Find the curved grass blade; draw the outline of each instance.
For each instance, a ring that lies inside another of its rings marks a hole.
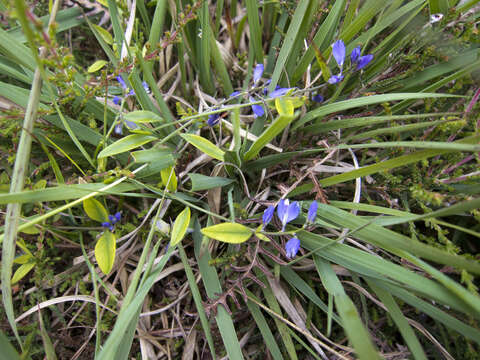
[[[329,294],[333,295],[338,312],[342,320],[342,324],[348,337],[354,348],[359,359],[369,360],[374,359],[380,359],[378,352],[375,348],[366,328],[364,326],[356,308],[352,301],[347,295],[337,276],[328,262],[314,254],[314,262],[323,284]]]
[[[367,283],[373,290],[388,310],[388,313],[392,318],[409,348],[412,355],[416,360],[428,360],[419,341],[400,308],[391,295],[391,294],[376,285],[375,282],[367,279]]]
[[[386,102],[410,99],[438,98],[443,97],[456,97],[456,95],[428,93],[395,93],[393,94],[375,95],[363,97],[341,101],[325,105],[309,112],[292,126],[292,130],[298,129],[301,126],[310,121],[329,114],[346,110],[358,107],[362,107],[375,104]],[[315,132],[314,128],[308,127],[304,129],[307,132]]]
[[[204,251],[202,255],[200,254],[203,241],[209,241],[200,233],[200,225],[197,220],[193,234],[195,245],[195,254],[197,259],[200,272],[209,299],[213,299],[217,298],[217,294],[221,294],[222,290],[218,276],[215,268],[209,265],[211,257],[208,251]],[[227,352],[229,359],[234,360],[242,360],[244,359],[232,318],[223,306],[219,305],[217,308],[217,312],[215,319]]]

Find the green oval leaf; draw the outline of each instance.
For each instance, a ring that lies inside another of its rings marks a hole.
[[[84,210],[88,217],[92,219],[93,220],[100,222],[105,222],[109,220],[108,217],[108,212],[100,202],[93,198],[90,198],[83,201],[83,206]]]
[[[192,173],[187,175],[191,178],[192,186],[191,191],[197,191],[206,190],[218,187],[222,187],[230,184],[235,181],[232,179],[221,177],[212,177],[199,174]]]
[[[103,68],[108,62],[104,60],[98,60],[88,67],[88,73],[93,73]]]
[[[34,267],[35,265],[35,261],[31,261],[21,265],[15,272],[13,276],[11,281],[12,285],[16,283],[26,276]]]
[[[107,44],[112,45],[113,43],[113,39],[111,34],[105,29],[95,24],[91,24],[98,32],[102,38]]]
[[[245,242],[251,237],[252,231],[247,227],[243,225],[236,223],[222,223],[201,229],[202,234],[209,237],[219,241],[236,244]]]
[[[141,134],[133,134],[125,137],[108,146],[104,149],[98,154],[98,158],[101,158],[118,154],[128,151],[150,142],[157,139],[155,137],[147,135]]]
[[[275,107],[280,116],[293,116],[294,114],[294,106],[292,101],[283,97],[279,97],[275,99]]]
[[[169,167],[162,169],[160,172],[161,177],[163,185],[165,186],[168,191],[172,192],[176,192],[177,190],[177,178],[173,166],[169,166]]]
[[[181,136],[188,142],[197,148],[204,153],[211,157],[224,162],[224,152],[211,142],[208,140],[200,136],[192,134],[182,134]]]
[[[152,123],[163,122],[163,118],[152,112],[150,111],[140,110],[138,111],[132,111],[125,115],[125,120],[130,121],[136,123]]]
[[[116,244],[116,239],[114,234],[109,231],[105,231],[102,235],[98,240],[95,249],[95,257],[99,266],[101,270],[104,274],[108,274],[111,270],[113,266],[115,258]]]
[[[177,217],[173,225],[171,237],[170,246],[174,246],[178,244],[184,237],[190,222],[190,217],[191,213],[189,207],[186,207]]]

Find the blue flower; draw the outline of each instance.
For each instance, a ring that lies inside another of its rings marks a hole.
[[[372,54],[368,54],[364,56],[361,56],[358,60],[357,64],[356,69],[359,70],[366,66],[367,65],[372,61],[373,57],[373,55]]]
[[[265,209],[264,213],[262,217],[263,226],[267,226],[269,224],[273,217],[275,209],[275,206],[272,205]]]
[[[119,74],[116,78],[119,83],[120,83],[121,87],[125,90],[129,89],[128,88],[123,78],[122,78]]]
[[[119,74],[116,78],[116,79],[124,90],[126,92],[127,92],[126,96],[133,96],[135,95],[135,91],[133,89],[129,89],[124,80]],[[142,85],[145,90],[147,94],[148,94],[152,93],[146,81],[142,81]],[[119,105],[122,99],[120,96],[115,96],[113,99],[114,104]]]
[[[343,80],[344,77],[342,73],[343,71],[343,66],[345,58],[345,45],[343,41],[341,40],[337,40],[336,42],[332,44],[332,53],[340,69],[340,73],[337,75],[333,75],[328,81],[328,83],[333,84],[339,83],[339,82]]]
[[[341,82],[343,80],[344,76],[340,73],[341,74],[331,76],[331,77],[328,81],[329,84],[335,84]]]
[[[264,71],[264,65],[262,64],[257,64],[253,72],[253,81],[255,85],[261,78]]]
[[[314,200],[311,204],[308,211],[307,218],[307,223],[314,223],[317,213],[318,207],[318,203]]]
[[[263,116],[265,112],[263,106],[262,106],[258,104],[252,104],[251,107],[254,113],[255,118]],[[254,101],[256,100],[251,97],[249,98],[250,102],[256,102]]]
[[[219,121],[220,115],[219,113],[217,113],[209,115],[207,120],[207,124],[211,127],[215,126]]]
[[[119,135],[123,135],[123,123],[121,122],[117,124],[116,123],[114,130],[115,134]]]
[[[109,222],[103,222],[101,223],[102,227],[106,227],[107,228],[111,231],[113,232],[114,228],[114,225],[121,220],[121,212],[118,212],[114,215],[108,215]]]
[[[143,80],[142,85],[147,94],[150,94],[151,92],[151,91],[146,81],[144,81]]]
[[[293,237],[287,242],[285,246],[286,254],[287,258],[291,259],[292,258],[296,256],[300,247],[300,241],[297,237]]]
[[[114,96],[113,100],[114,104],[119,105],[122,99],[122,98],[118,96]]]
[[[352,64],[357,62],[357,61],[361,54],[361,46],[356,46],[352,51],[350,55],[351,61]]]
[[[351,54],[350,56],[352,65],[355,64],[356,66],[356,70],[359,70],[366,66],[373,59],[373,55],[369,54],[364,56],[360,56],[361,54],[361,46],[358,46],[353,49]]]
[[[346,53],[344,41],[340,40],[338,40],[333,44],[332,45],[332,53],[341,71],[339,72],[342,72],[344,62],[345,58],[345,51]]]
[[[300,213],[300,207],[298,203],[296,201],[290,204],[290,203],[288,199],[286,200],[282,199],[279,203],[277,209],[277,215],[279,218],[282,224],[282,230],[280,231],[284,232],[285,231],[285,227],[287,223],[297,218]]]
[[[231,94],[230,94],[229,98],[234,98],[240,95],[241,94],[240,91],[235,91]]]
[[[273,98],[275,98],[283,96],[289,92],[292,88],[281,88],[277,86],[277,88],[273,91],[270,93],[269,93],[268,97]]]
[[[324,97],[322,95],[318,94],[313,96],[312,95],[312,100],[315,102],[319,103],[324,101]]]

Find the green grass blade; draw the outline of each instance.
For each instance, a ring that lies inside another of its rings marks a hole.
[[[11,344],[7,337],[3,332],[4,331],[0,331],[0,347],[2,350],[0,353],[0,360],[19,360],[21,359],[19,355],[15,349]]]
[[[196,60],[198,68],[198,74],[203,88],[209,93],[214,93],[215,89],[212,80],[210,63],[211,59],[211,45],[212,41],[210,38],[212,37],[211,32],[210,23],[209,6],[208,2],[204,2],[199,11],[199,15],[201,34],[201,38],[196,40],[199,44],[198,48],[199,50],[197,57],[193,58]]]
[[[219,278],[214,267],[208,265],[211,258],[210,254],[206,250],[201,257],[200,254],[201,243],[209,240],[200,233],[200,224],[196,222],[193,235],[195,243],[195,252],[197,259],[199,268],[206,291],[209,299],[215,299],[222,291]],[[244,359],[232,318],[228,313],[224,307],[220,305],[217,308],[217,312],[215,319],[229,358],[233,360],[242,360]]]
[[[381,287],[394,296],[409,304],[415,308],[423,312],[434,319],[442,323],[446,326],[480,345],[480,331],[476,328],[472,327],[452,316],[446,313],[430,303],[417,297],[406,290],[382,281],[374,280],[376,285]]]
[[[252,145],[248,151],[244,154],[244,160],[247,161],[252,159],[257,156],[260,151],[264,147],[283,130],[287,126],[291,123],[294,118],[294,116],[283,115],[278,117],[258,138]]]
[[[477,294],[473,294],[441,272],[436,269],[430,265],[414,256],[409,254],[404,254],[405,258],[409,261],[418,266],[429,274],[453,293],[467,305],[472,311],[477,313],[477,317],[480,316],[480,298]]]
[[[371,165],[369,165],[359,169],[350,171],[342,174],[336,175],[323,179],[319,180],[319,184],[325,187],[355,179],[355,178],[370,175],[382,171],[389,170],[426,159],[439,155],[440,155],[450,152],[446,150],[423,150],[406,155],[405,155],[379,163]],[[476,143],[480,137],[480,136],[476,137],[469,137],[456,142],[454,143],[469,144]]]
[[[429,0],[429,2],[430,14],[434,14],[438,13],[447,14],[449,9],[449,1],[447,0]]]
[[[263,341],[267,347],[270,353],[274,360],[282,360],[284,359],[279,348],[270,328],[258,305],[253,302],[249,300],[247,302],[247,306],[263,338]],[[254,295],[248,290],[246,290],[247,295],[254,298]]]
[[[397,93],[393,94],[375,95],[341,101],[325,105],[309,112],[292,126],[292,130],[297,129],[309,121],[319,118],[323,116],[342,111],[358,107],[362,107],[370,105],[393,101],[409,99],[437,98],[444,97],[451,97],[455,95],[428,93]],[[309,126],[304,129],[307,132],[315,133],[315,127]],[[316,126],[321,128],[321,124]]]
[[[262,30],[259,19],[258,10],[259,2],[255,0],[246,0],[247,16],[249,27],[250,40],[253,44],[254,58],[258,64],[263,64],[262,34]]]
[[[211,353],[214,359],[216,358],[213,338],[211,333],[209,324],[204,307],[202,303],[201,295],[198,287],[196,283],[194,274],[189,264],[187,256],[181,243],[179,243],[178,248],[183,266],[184,264],[185,271],[189,285],[200,319]]]
[[[448,291],[442,285],[396,264],[347,245],[342,244],[324,237],[306,232],[301,232],[297,234],[302,243],[302,247],[315,252],[324,259],[342,266],[362,276],[365,276],[386,282],[392,283],[399,288],[403,287],[421,296],[449,306],[461,312],[465,311],[465,303]]]
[[[5,220],[5,229],[2,250],[1,278],[2,300],[7,318],[20,346],[22,347],[22,343],[19,336],[15,321],[14,311],[12,299],[12,290],[11,285],[12,269],[15,252],[19,219],[21,211],[21,204],[17,203],[11,203],[7,205],[7,212]],[[41,78],[40,71],[36,69],[28,104],[26,111],[14,166],[10,188],[10,193],[18,193],[23,189],[27,165],[30,160],[30,155],[32,140],[32,134],[36,117],[42,83]]]
[[[359,359],[371,360],[372,359],[381,359],[371,340],[371,338],[367,330],[364,326],[356,308],[351,299],[347,296],[341,283],[329,263],[314,254],[314,261],[319,275],[327,291],[334,296],[336,307],[342,320],[343,327],[348,337],[354,348]]]
[[[309,0],[300,0],[297,6],[289,26],[284,42],[282,46],[272,75],[271,82],[268,88],[269,92],[273,91],[280,80],[286,64],[289,57],[292,56],[292,50],[294,46],[296,41],[298,41],[298,35],[303,19],[307,17],[306,12],[308,8],[309,4]]]
[[[313,40],[316,45],[321,51],[329,47],[333,41],[335,32],[337,30],[340,19],[344,12],[346,0],[336,0],[334,3],[327,17],[318,30]],[[309,64],[311,63],[315,56],[314,48],[310,45],[302,57],[292,74],[291,80],[293,84],[296,84],[305,73]]]
[[[426,149],[445,150],[451,152],[459,151],[470,152],[476,152],[480,150],[480,146],[471,144],[464,144],[448,142],[417,141],[395,141],[391,142],[384,142],[361,144],[343,144],[335,146],[338,149],[355,149],[378,148],[395,148],[399,147],[406,148],[417,148]]]
[[[290,267],[286,266],[282,266],[280,269],[282,277],[292,286],[294,287],[313,303],[326,313],[330,312],[329,311],[328,305],[323,302],[309,285],[294,271]],[[332,313],[332,318],[339,324],[342,322],[338,315]]]
[[[113,29],[114,35],[114,39],[117,46],[118,52],[120,54],[122,47],[125,42],[124,33],[122,26],[121,27],[120,17],[116,3],[114,0],[107,0],[109,13]]]
[[[388,313],[392,318],[409,348],[412,355],[416,360],[428,360],[418,339],[403,313],[391,294],[376,285],[374,281],[367,280],[369,286],[371,287],[387,309]]]
[[[400,250],[406,251],[429,260],[439,263],[457,267],[478,274],[480,273],[480,263],[455,255],[452,255],[440,250],[411,239],[405,236],[372,223],[360,217],[326,204],[319,204],[319,209],[320,217],[336,225],[346,228],[359,230],[355,232],[355,236],[362,240],[383,248],[388,251],[395,253]]]

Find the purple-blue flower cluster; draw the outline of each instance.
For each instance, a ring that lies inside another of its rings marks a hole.
[[[120,85],[123,89],[126,97],[135,95],[134,89],[129,89],[123,78],[119,74],[116,78]],[[123,121],[121,121],[115,125],[114,132],[118,135],[123,135]],[[128,128],[132,130],[139,128],[137,124],[131,121],[125,120],[125,123]],[[123,97],[117,96],[113,97],[113,102],[118,106],[121,102]],[[149,86],[144,80],[142,83],[143,87],[148,94],[151,92]]]
[[[114,214],[116,215],[108,215],[108,217],[109,221],[105,222],[102,222],[101,226],[109,229],[109,230],[113,232],[114,228],[114,225],[121,220],[121,212],[118,212]]]
[[[299,204],[297,201],[291,202],[287,199],[281,199],[278,204],[277,209],[277,215],[282,225],[281,232],[285,231],[286,224],[294,220],[299,216],[301,209]],[[300,247],[300,240],[295,236],[286,243],[285,249],[288,258],[292,258],[295,257]],[[271,205],[266,208],[262,217],[263,228],[269,224],[273,218],[275,211],[275,206]],[[313,201],[310,206],[308,211],[306,224],[307,223],[313,224],[317,215],[318,205],[317,201]]]
[[[283,96],[287,94],[287,93],[294,88],[283,88],[277,85],[274,90],[269,93],[267,87],[271,80],[268,80],[264,82],[263,94],[269,98],[275,98]],[[253,82],[252,89],[258,86],[261,81],[264,70],[264,64],[257,64],[253,70]],[[259,104],[252,104],[251,107],[253,114],[255,118],[260,117],[265,115],[265,110],[263,106]],[[220,114],[212,114],[208,116],[207,123],[210,126],[215,126],[219,121]],[[235,91],[229,95],[229,100],[235,99],[241,96],[241,92]],[[248,98],[251,103],[258,102],[250,92],[247,92]]]
[[[338,40],[332,44],[332,54],[336,61],[340,69],[340,73],[336,75],[332,75],[327,83],[334,84],[338,83],[342,81],[344,77],[343,72],[343,67],[345,59],[346,53],[345,45],[342,40]],[[373,58],[372,54],[361,56],[361,47],[357,45],[352,51],[350,55],[351,65],[355,65],[355,70],[360,70],[370,63]]]
[[[133,89],[129,89],[123,78],[119,74],[116,78],[120,85],[124,91],[126,97],[135,95],[135,93]],[[119,105],[122,99],[122,97],[118,96],[113,97],[113,102],[117,105]],[[151,91],[148,85],[145,81],[144,82],[143,80],[142,85],[146,92],[149,94]]]

